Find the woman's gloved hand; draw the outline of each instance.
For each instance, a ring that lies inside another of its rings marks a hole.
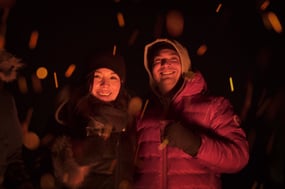
[[[201,137],[193,133],[190,128],[188,128],[180,123],[181,122],[172,122],[165,127],[162,137],[162,141],[167,141],[169,146],[177,147],[181,149],[185,152],[192,156],[196,156],[197,153],[201,144]]]

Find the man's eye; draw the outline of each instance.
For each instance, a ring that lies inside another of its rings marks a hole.
[[[161,61],[163,60],[159,59],[155,59],[153,63],[153,65],[161,64]]]
[[[180,60],[178,58],[174,57],[175,58],[171,58],[170,61],[174,63],[178,62]]]

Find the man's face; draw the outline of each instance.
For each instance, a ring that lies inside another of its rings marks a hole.
[[[166,94],[167,93],[174,88],[179,79],[181,75],[181,65],[180,58],[178,54],[175,50],[169,49],[161,49],[154,58],[152,66],[152,72],[153,78],[162,94]]]
[[[99,68],[94,72],[93,85],[91,88],[91,91],[92,95],[93,95],[99,99],[106,102],[114,101],[117,97],[119,93],[121,85],[121,81],[120,78],[113,70],[105,68]]]

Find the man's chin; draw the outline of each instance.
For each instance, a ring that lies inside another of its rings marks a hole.
[[[177,82],[178,81],[174,78],[170,77],[164,77],[166,78],[161,78],[160,83],[165,85],[166,84],[167,85],[172,84]]]

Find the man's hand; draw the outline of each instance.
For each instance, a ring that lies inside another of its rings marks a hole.
[[[162,138],[162,141],[167,141],[168,145],[175,147],[177,147],[181,149],[192,156],[195,156],[198,152],[199,148],[201,144],[201,140],[200,136],[194,134],[190,129],[183,125],[179,122],[172,122],[165,127]]]

